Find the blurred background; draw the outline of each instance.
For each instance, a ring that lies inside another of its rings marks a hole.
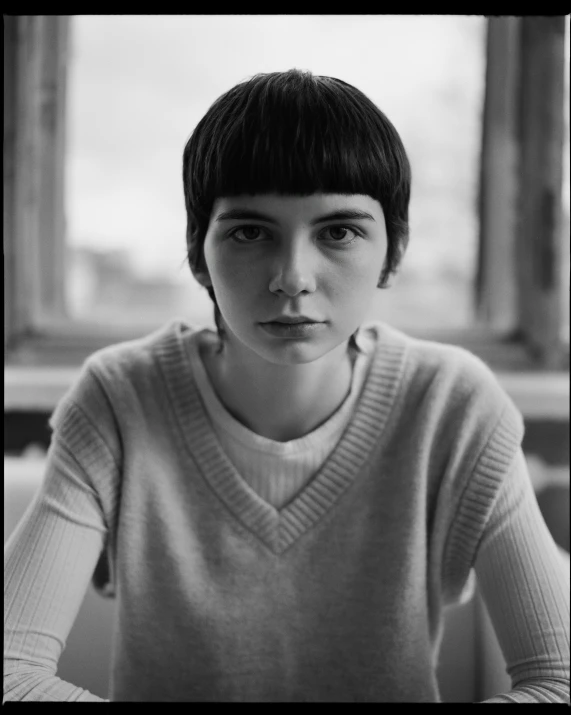
[[[66,295],[71,315],[118,321],[148,319],[150,313],[158,322],[176,313],[203,324],[212,324],[212,307],[206,291],[198,287],[184,264],[185,219],[181,177],[181,153],[191,132],[213,101],[230,87],[256,73],[299,68],[338,77],[359,87],[387,114],[401,135],[413,166],[410,249],[393,290],[380,292],[370,314],[404,325],[461,326],[472,321],[471,288],[476,260],[478,167],[485,68],[485,18],[471,16],[240,16],[152,17],[73,17],[70,28],[65,203],[69,265],[66,277]]]
[[[193,129],[214,100],[233,85],[257,73],[298,68],[343,79],[365,92],[387,115],[401,135],[412,165],[411,238],[401,269],[388,290],[379,291],[368,315],[419,335],[464,345],[488,362],[523,413],[526,425],[524,448],[542,512],[558,546],[569,552],[569,17],[534,18],[439,15],[184,15],[178,16],[79,15],[73,16],[4,16],[4,41],[5,477],[5,540],[40,482],[50,436],[46,420],[89,353],[110,343],[144,334],[175,315],[200,326],[214,326],[212,306],[205,290],[194,281],[185,259],[185,215],[181,174],[183,148]],[[440,675],[444,699],[469,702],[507,687],[502,657],[478,592],[450,619],[443,647]],[[90,591],[62,659],[62,676],[105,696],[111,611]]]

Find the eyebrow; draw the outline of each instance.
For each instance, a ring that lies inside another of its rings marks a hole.
[[[279,224],[276,220],[270,216],[261,212],[251,209],[246,209],[236,208],[219,213],[215,220],[219,222],[227,220],[261,220],[268,223],[275,224]],[[337,220],[368,220],[375,221],[374,217],[369,213],[361,210],[351,209],[342,209],[317,217],[311,221],[311,226],[328,221]]]

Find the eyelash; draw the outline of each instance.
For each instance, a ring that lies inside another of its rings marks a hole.
[[[351,226],[341,225],[333,225],[323,229],[321,233],[328,230],[335,229],[342,229],[346,231],[350,231],[354,234],[354,237],[347,241],[340,239],[330,239],[331,242],[340,245],[346,246],[354,242],[358,237],[362,237],[363,234],[355,228]],[[227,236],[238,243],[257,243],[260,239],[239,239],[236,234],[240,231],[246,229],[256,229],[262,232],[266,230],[262,227],[254,225],[242,225],[231,230]]]

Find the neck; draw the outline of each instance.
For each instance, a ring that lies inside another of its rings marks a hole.
[[[326,421],[340,406],[350,391],[352,368],[351,359],[345,343],[321,358],[310,363],[291,365],[271,364],[254,354],[243,355],[225,344],[220,353],[211,348],[206,349],[201,356],[213,386],[221,402],[235,418],[255,433],[276,441],[285,442],[305,436]]]

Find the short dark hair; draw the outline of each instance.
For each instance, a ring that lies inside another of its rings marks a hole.
[[[259,74],[233,87],[214,102],[195,128],[185,147],[183,155],[183,183],[187,222],[187,257],[192,268],[199,271],[204,260],[203,247],[215,199],[245,194],[275,194],[305,196],[317,193],[362,194],[379,201],[385,217],[387,236],[387,251],[378,286],[384,289],[391,274],[395,273],[407,246],[409,234],[408,215],[411,179],[410,164],[399,134],[384,113],[360,90],[337,78],[315,75],[308,71],[293,69],[288,71]],[[223,333],[221,317],[212,286],[207,288],[214,305],[214,317],[219,334]],[[351,336],[350,346],[357,348],[355,337]]]

